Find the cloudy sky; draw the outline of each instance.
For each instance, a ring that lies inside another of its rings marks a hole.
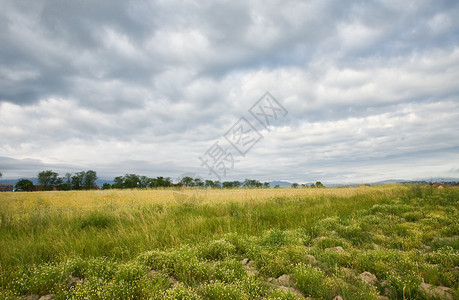
[[[30,177],[47,168],[61,173],[95,169],[100,177],[109,179],[127,173],[175,178],[186,172],[195,172],[206,178],[227,180],[251,178],[260,180],[321,181],[326,183],[349,182],[359,183],[390,179],[414,179],[438,177],[459,177],[459,2],[436,0],[405,1],[395,0],[363,1],[293,0],[155,1],[44,1],[0,0],[0,170],[5,178]],[[248,112],[252,108],[257,109],[264,106],[265,115]],[[249,148],[243,156],[237,150],[237,146]],[[275,99],[262,97],[267,91]]]

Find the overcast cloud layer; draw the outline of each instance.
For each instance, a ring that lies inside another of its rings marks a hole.
[[[0,0],[0,170],[6,178],[35,176],[40,170],[53,169],[61,174],[94,168],[103,179],[130,173],[152,176],[170,176],[174,178],[185,172],[197,172],[203,177],[213,179],[199,159],[216,141],[234,154],[237,161],[223,180],[242,179],[338,182],[368,182],[393,178],[406,179],[459,176],[459,2],[435,0],[409,1],[390,0],[372,1],[204,1],[12,1]],[[222,136],[243,116],[264,136],[244,157],[240,156]],[[263,129],[247,111],[268,90],[289,113],[267,129]]]

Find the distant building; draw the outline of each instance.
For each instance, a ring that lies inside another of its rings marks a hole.
[[[13,192],[14,190],[14,186],[10,184],[0,184],[0,192]]]
[[[33,191],[43,191],[44,189],[42,185],[33,185]],[[48,190],[54,191],[57,191],[57,186],[54,185],[50,187],[52,188]]]

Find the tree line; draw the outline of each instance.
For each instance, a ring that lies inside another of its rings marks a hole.
[[[59,177],[58,173],[51,170],[46,170],[38,173],[37,177],[38,181],[38,185],[36,187],[33,182],[27,179],[22,179],[17,182],[14,188],[19,191],[31,191],[38,190],[42,191],[57,190],[88,190],[97,188],[96,181],[98,179],[96,171],[91,170],[78,172],[73,174],[67,172],[64,177]]]
[[[125,189],[148,188],[188,187],[217,188],[270,188],[269,182],[262,182],[252,179],[246,179],[243,181],[224,181],[224,182],[209,180],[204,180],[200,178],[194,178],[187,176],[182,178],[175,184],[170,177],[165,177],[159,176],[155,178],[133,174],[126,174],[123,176],[114,177],[113,184],[107,183],[102,184],[102,189]],[[31,191],[38,190],[42,191],[55,190],[87,190],[100,188],[96,184],[96,180],[98,179],[96,171],[91,170],[74,173],[66,173],[63,177],[59,177],[58,173],[51,170],[47,170],[37,173],[38,185],[34,185],[33,182],[27,179],[21,179],[15,184],[15,189],[19,191]],[[301,187],[314,187],[321,188],[325,186],[319,181],[315,184],[307,185],[302,184]],[[297,188],[301,186],[297,183],[293,183],[290,187]],[[277,184],[274,188],[280,188]]]
[[[223,182],[210,180],[204,180],[200,178],[193,178],[189,176],[186,176],[180,179],[177,183],[173,183],[170,177],[164,177],[160,176],[155,178],[150,178],[146,176],[142,176],[135,174],[125,174],[127,175],[115,177],[113,184],[105,183],[103,184],[102,189],[122,189],[145,188],[189,187],[216,188],[238,188],[242,187],[251,188],[269,188],[270,186],[268,182],[261,183],[260,181],[248,179],[242,182],[238,181],[227,181]]]

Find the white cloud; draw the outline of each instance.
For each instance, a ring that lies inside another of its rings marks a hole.
[[[0,0],[3,9],[0,15],[0,129],[5,140],[0,143],[0,167],[5,177],[35,174],[40,168],[71,169],[94,168],[103,176],[121,175],[126,172],[174,176],[190,170],[208,174],[197,159],[242,116],[251,119],[247,111],[267,90],[288,109],[288,116],[269,132],[262,131],[264,138],[236,165],[229,178],[291,179],[300,182],[317,179],[331,182],[448,176],[457,174],[458,129],[459,25],[458,18],[459,6],[456,2],[427,0],[417,3],[394,1],[363,2],[313,1],[231,1],[145,2],[141,4],[128,1],[88,3],[84,2],[37,1],[28,5]]]

